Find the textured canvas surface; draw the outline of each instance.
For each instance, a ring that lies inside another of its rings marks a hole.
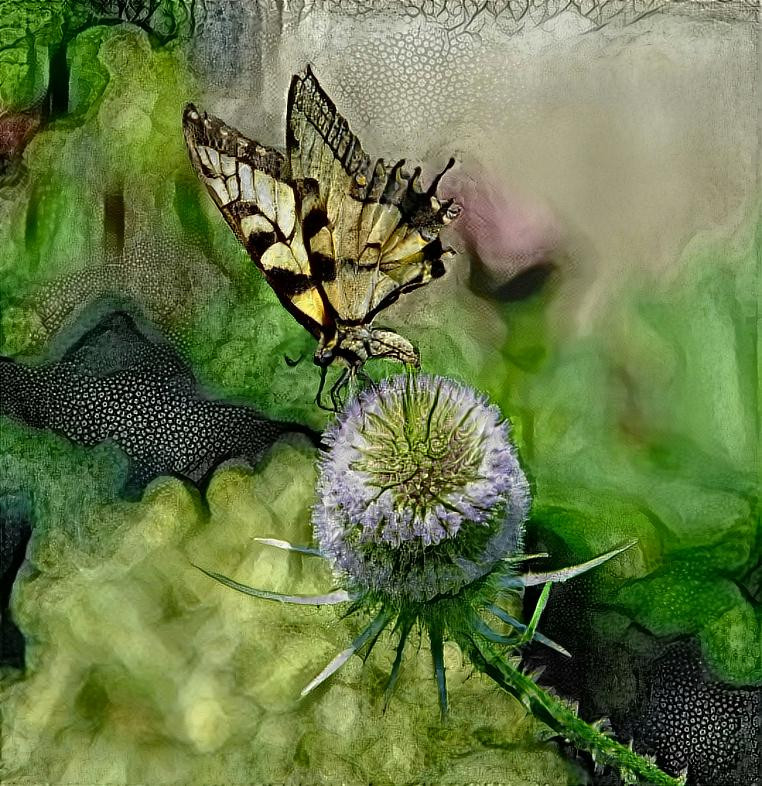
[[[274,592],[321,593],[333,585],[328,567],[303,555],[264,548],[256,536],[310,544],[320,434],[334,416],[313,402],[321,373],[311,360],[317,342],[282,305],[193,172],[183,136],[183,109],[190,101],[266,147],[285,149],[289,84],[308,64],[370,156],[421,164],[424,185],[455,158],[436,193],[463,206],[441,238],[457,252],[442,275],[383,309],[377,323],[400,334],[420,352],[422,368],[483,390],[508,420],[533,495],[524,548],[550,553],[550,568],[584,561],[635,537],[638,544],[602,568],[553,589],[540,628],[572,654],[571,660],[533,642],[522,651],[525,666],[545,666],[541,684],[576,702],[584,719],[609,718],[615,735],[695,786],[756,786],[762,782],[762,537],[759,496],[759,300],[760,296],[759,7],[753,0],[548,1],[214,0],[0,0],[0,718],[0,780],[9,784],[505,783],[511,786],[620,783],[615,770],[599,769],[476,671],[455,643],[445,642],[450,718],[440,722],[431,654],[425,646],[406,649],[396,695],[384,712],[384,681],[395,655],[386,632],[365,662],[358,656],[306,700],[299,691],[361,628],[334,608],[300,609],[234,594],[197,571],[194,563]],[[398,372],[394,363],[371,358],[363,369],[375,380]],[[523,604],[530,614],[538,593],[528,590]]]

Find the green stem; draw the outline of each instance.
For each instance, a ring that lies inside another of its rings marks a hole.
[[[548,692],[538,685],[532,677],[513,667],[491,643],[476,633],[459,643],[469,653],[474,664],[504,689],[523,703],[533,715],[547,725],[555,732],[562,735],[579,748],[590,752],[598,762],[614,765],[618,768],[625,782],[636,783],[636,779],[654,786],[685,786],[685,776],[676,778],[667,774],[658,768],[653,761],[634,752],[630,747],[623,745],[598,729],[582,720],[564,701]]]

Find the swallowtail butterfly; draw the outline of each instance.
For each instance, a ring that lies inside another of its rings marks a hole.
[[[419,354],[409,341],[393,331],[372,326],[377,315],[401,296],[445,274],[444,261],[453,251],[443,248],[438,236],[442,227],[457,216],[461,210],[452,200],[441,202],[436,193],[441,177],[455,163],[453,158],[424,191],[420,184],[420,166],[410,174],[403,169],[404,159],[395,163],[370,159],[309,68],[291,80],[287,109],[285,154],[255,142],[212,115],[200,112],[190,103],[183,112],[184,133],[192,164],[226,220],[284,306],[318,341],[313,361],[322,368],[321,386],[316,399],[319,404],[327,367],[336,362],[345,368],[330,393],[335,407],[340,389],[370,358],[383,357],[418,367]]]

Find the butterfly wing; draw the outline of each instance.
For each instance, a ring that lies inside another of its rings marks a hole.
[[[298,204],[301,195],[288,180],[288,163],[281,153],[247,138],[214,116],[200,113],[190,103],[185,109],[183,120],[185,138],[192,164],[228,223],[287,310],[307,329],[317,337],[334,322],[324,306],[324,301],[313,280],[303,237]]]
[[[377,313],[406,292],[421,286],[444,273],[442,258],[444,250],[437,237],[442,226],[457,215],[458,208],[450,203],[440,203],[435,194],[440,174],[425,192],[420,187],[420,168],[411,176],[402,170],[403,161],[390,165],[380,159],[373,162],[308,67],[305,72],[293,78],[289,95],[287,119],[287,156],[292,177],[304,192],[311,191],[310,198],[303,200],[301,216],[313,277],[325,295],[326,305],[340,321],[369,323]]]

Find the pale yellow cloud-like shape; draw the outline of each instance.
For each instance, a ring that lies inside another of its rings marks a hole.
[[[446,653],[452,714],[444,726],[440,723],[429,649],[408,646],[397,694],[384,714],[383,689],[392,660],[394,642],[384,635],[366,664],[356,656],[325,686],[301,701],[298,693],[357,632],[362,619],[342,620],[336,608],[307,609],[246,597],[215,582],[194,568],[192,563],[267,589],[308,594],[326,592],[335,582],[322,559],[274,550],[253,540],[258,536],[273,536],[301,544],[310,542],[309,512],[314,484],[314,452],[300,443],[284,441],[274,448],[257,471],[241,467],[220,468],[211,482],[204,506],[198,492],[177,479],[161,478],[152,483],[140,502],[105,505],[92,514],[101,518],[103,538],[96,549],[84,549],[57,531],[54,554],[45,541],[53,534],[38,537],[14,590],[13,612],[28,641],[27,673],[6,674],[0,684],[2,707],[2,778],[4,784],[151,784],[368,783],[497,781],[523,786],[575,783],[562,757],[537,739],[538,724],[514,701],[465,664],[457,647],[448,643]]]

